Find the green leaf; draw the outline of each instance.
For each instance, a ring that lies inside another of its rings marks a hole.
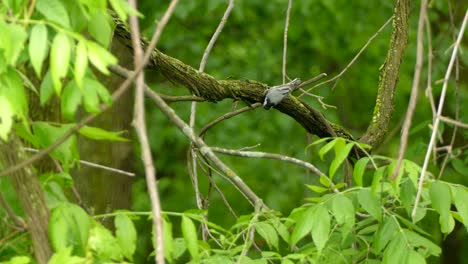
[[[31,31],[29,43],[29,55],[31,63],[36,73],[39,78],[41,77],[43,63],[47,55],[48,44],[47,39],[48,41],[48,36],[47,27],[42,24],[37,24],[33,26]]]
[[[409,252],[406,261],[406,263],[411,264],[426,264],[426,260],[425,259],[422,255],[417,252],[413,250],[412,250],[410,251]]]
[[[16,256],[12,258],[7,262],[2,262],[2,264],[27,264],[31,263],[31,258],[27,256]]]
[[[386,169],[386,167],[380,167],[374,172],[373,179],[371,185],[371,193],[374,194],[375,194],[377,190],[381,183],[381,180]]]
[[[33,127],[34,133],[40,143],[40,147],[44,148],[55,142],[59,138],[69,131],[74,125],[73,124],[57,126],[53,126],[45,122],[34,122]],[[70,137],[63,143],[51,152],[51,156],[58,160],[66,167],[72,165],[74,161],[79,160],[79,155],[77,147],[77,140],[75,135]]]
[[[174,245],[174,240],[172,232],[172,223],[163,218],[163,233],[164,253],[166,259],[167,259],[169,263],[171,263],[173,259]]]
[[[379,198],[371,193],[369,189],[361,189],[358,194],[358,200],[364,210],[365,210],[380,222],[382,217],[382,214],[380,206],[380,202]]]
[[[313,213],[311,222],[313,223],[311,232],[312,234],[313,241],[316,246],[318,251],[321,252],[325,246],[325,245],[329,238],[330,228],[330,223],[331,219],[327,209],[325,205],[317,205]]]
[[[278,250],[278,244],[279,242],[278,235],[276,232],[275,228],[271,225],[267,223],[263,222],[259,222],[255,224],[255,229],[258,234],[265,239],[265,240],[270,247],[270,248],[273,247]]]
[[[354,180],[357,185],[362,187],[363,185],[363,176],[367,165],[369,161],[369,157],[366,157],[359,159],[354,166],[353,177]]]
[[[415,200],[416,190],[411,181],[412,180],[405,180],[401,185],[400,200],[402,205],[405,209],[409,217],[411,213],[414,203]]]
[[[80,134],[88,138],[95,140],[107,140],[112,141],[127,142],[130,140],[119,136],[122,134],[126,132],[127,131],[111,132],[97,127],[83,126],[79,131]]]
[[[70,19],[65,7],[64,7],[63,3],[59,0],[37,0],[36,3],[36,9],[45,17],[49,20],[61,25],[66,28],[70,28]]]
[[[321,175],[319,179],[320,183],[324,186],[326,187],[330,187],[332,183],[332,181],[327,176]]]
[[[352,201],[344,195],[337,195],[332,202],[332,212],[338,224],[342,226],[341,228],[343,233],[344,238],[352,229],[355,223],[355,216],[354,218],[355,210]]]
[[[50,71],[49,69],[45,75],[41,83],[40,88],[40,103],[43,107],[54,93],[54,88]]]
[[[291,238],[290,245],[293,246],[300,240],[304,237],[311,231],[314,224],[312,220],[315,207],[312,206],[298,213],[296,224],[292,233]]]
[[[60,250],[55,253],[50,259],[47,263],[48,264],[61,264],[65,263],[70,264],[80,264],[86,262],[86,259],[72,255],[72,247],[68,247]]]
[[[189,252],[192,257],[193,261],[198,262],[200,259],[199,251],[198,249],[198,245],[197,234],[195,226],[192,220],[184,215],[182,217],[181,225],[182,233],[184,238],[185,244]]]
[[[81,95],[80,90],[77,86],[75,81],[70,81],[67,85],[64,90],[62,97],[61,103],[62,117],[66,120],[74,120],[75,114],[77,110],[79,105],[81,104],[81,100],[82,96]]]
[[[86,45],[85,41],[79,41],[76,48],[76,54],[74,72],[74,78],[79,88],[82,88],[83,84],[83,79],[85,75],[86,71],[88,67],[88,57]]]
[[[135,251],[136,247],[137,233],[134,225],[131,219],[125,214],[119,214],[115,217],[116,237],[118,242],[120,246],[122,254],[128,259],[133,261],[133,255]]]
[[[455,206],[467,230],[468,230],[468,192],[465,187],[461,186],[454,186],[453,188],[454,198],[453,198]]]
[[[89,244],[89,248],[92,253],[93,251],[93,256],[95,259],[108,260],[106,261],[112,260],[120,262],[124,259],[123,258],[121,248],[118,241],[112,234],[108,229],[104,228],[100,223],[94,222],[94,227],[90,231]]]
[[[110,65],[112,65],[117,63],[117,59],[109,52],[108,51],[97,44],[92,42],[87,42],[88,52],[89,59],[93,66],[95,66],[98,70],[104,74],[108,75],[109,73],[108,69],[106,68]]]
[[[454,222],[453,218],[450,213],[451,197],[450,189],[448,185],[439,181],[436,181],[431,184],[429,191],[432,206],[440,215],[439,222],[441,226],[441,231],[446,234],[451,232],[454,227]]]
[[[344,140],[340,138],[336,138],[329,142],[319,150],[319,155],[322,161],[324,159],[324,155],[329,152],[340,139],[342,140]]]
[[[62,84],[61,79],[67,75],[70,59],[71,45],[69,40],[67,36],[63,33],[58,33],[54,38],[51,47],[50,62],[50,66],[51,76],[55,91],[56,91],[57,95],[61,95]]]
[[[340,165],[341,165],[348,156],[349,153],[354,146],[355,144],[354,142],[346,144],[345,140],[341,141],[340,140],[340,144],[335,144],[334,148],[336,154],[334,159],[331,163],[329,171],[329,177],[332,178],[335,174]],[[342,142],[347,145],[342,146]]]
[[[10,102],[5,96],[1,95],[0,96],[0,138],[6,141],[8,140],[8,136],[13,124],[14,111],[12,106],[11,106]]]
[[[375,254],[378,255],[385,247],[390,240],[396,235],[398,230],[398,226],[395,222],[392,217],[386,217],[383,222],[383,225],[381,226],[376,234],[374,242],[375,244]]]
[[[402,233],[398,233],[398,234],[390,243],[384,252],[382,264],[386,264],[403,263],[406,259],[408,252],[408,248],[404,237]]]
[[[122,21],[127,21],[128,14],[137,16],[142,17],[144,16],[129,5],[127,1],[121,0],[111,0],[109,1],[112,7]]]
[[[310,185],[306,184],[307,187],[314,192],[318,193],[322,193],[328,191],[328,188],[320,187],[321,186]]]
[[[109,46],[112,36],[113,31],[112,27],[110,23],[111,19],[108,14],[106,10],[101,10],[94,12],[88,24],[88,30],[91,36],[100,44],[105,47]]]
[[[0,76],[0,95],[5,96],[10,103],[14,116],[27,122],[28,104],[26,92],[23,85],[23,81],[17,71],[9,67],[5,73]]]
[[[49,237],[52,245],[55,251],[65,249],[70,246],[72,246],[74,255],[85,256],[88,241],[90,226],[90,218],[82,208],[76,205],[69,203],[63,203],[52,210],[49,222]]]
[[[431,255],[435,256],[439,256],[440,255],[442,251],[440,247],[438,245],[426,238],[417,233],[410,230],[405,229],[403,233],[407,240],[410,245],[414,247],[423,249],[423,250]]]
[[[14,24],[7,24],[0,20],[0,31],[2,34],[0,44],[0,51],[3,50],[3,55],[5,58],[8,65],[15,66],[18,59],[21,52],[24,48],[24,44],[27,38],[27,34],[24,28],[18,25]]]

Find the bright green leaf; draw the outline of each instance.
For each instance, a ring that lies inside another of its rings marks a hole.
[[[13,124],[13,120],[14,112],[13,108],[10,103],[10,102],[5,96],[1,95],[0,96],[0,138],[6,141],[8,140],[8,136]]]
[[[452,216],[450,215],[451,197],[450,189],[448,185],[439,181],[436,181],[431,184],[429,191],[432,206],[440,215],[439,222],[441,226],[441,231],[446,234],[451,232],[454,227],[454,221]]]
[[[74,69],[74,77],[77,84],[79,88],[82,88],[83,84],[83,79],[85,75],[86,71],[88,67],[88,56],[87,52],[86,43],[83,41],[79,41],[76,48],[76,53]]]
[[[331,219],[326,206],[322,205],[317,205],[313,213],[312,218],[312,228],[311,232],[314,244],[316,245],[318,251],[321,252],[329,238],[330,228],[330,223]]]
[[[128,142],[129,140],[120,136],[121,134],[125,133],[125,131],[113,132],[107,131],[103,129],[97,127],[83,126],[79,131],[80,134],[88,138],[95,140],[106,140],[113,141]]]
[[[336,138],[329,142],[319,150],[319,156],[321,159],[322,160],[324,159],[324,155],[330,151],[334,146],[340,139],[341,138]]]
[[[337,195],[332,202],[332,212],[338,224],[342,226],[343,237],[345,237],[352,229],[355,223],[355,210],[352,201],[344,195]]]
[[[66,28],[70,28],[70,19],[66,9],[62,2],[59,0],[37,0],[36,3],[36,9],[49,20],[50,20]]]
[[[467,230],[468,230],[468,192],[465,187],[461,186],[457,186],[453,188],[454,194],[454,198],[453,198],[455,206]]]
[[[383,222],[383,225],[381,226],[376,234],[374,241],[375,245],[375,252],[377,255],[384,249],[387,244],[397,233],[398,229],[398,225],[397,225],[392,217],[386,217]]]
[[[71,45],[69,40],[67,36],[63,33],[58,33],[54,38],[51,47],[50,62],[50,66],[51,76],[55,91],[57,95],[61,95],[62,84],[61,79],[65,77],[68,71],[70,59]]]
[[[192,220],[188,217],[183,215],[182,218],[181,226],[182,232],[186,246],[189,251],[190,254],[195,262],[198,262],[200,258],[198,247],[197,233],[196,228]]]
[[[356,144],[352,143],[349,143],[344,146],[340,146],[343,144],[341,142],[347,143],[343,139],[343,141],[339,141],[339,143],[335,144],[334,148],[336,154],[334,159],[331,163],[329,171],[329,177],[332,178],[335,174],[340,165],[341,165],[348,156],[349,153],[354,146]]]
[[[97,44],[92,42],[87,42],[89,60],[98,70],[104,74],[109,74],[109,70],[106,68],[110,65],[116,64],[117,63],[117,59],[108,51]]]
[[[47,55],[48,43],[48,36],[47,27],[42,24],[37,24],[33,26],[31,31],[29,43],[29,55],[31,63],[37,75],[37,76],[41,77],[43,63]]]
[[[98,259],[109,260],[114,260],[120,263],[123,259],[121,248],[117,239],[113,236],[111,232],[100,224],[94,221],[94,227],[90,230],[89,245],[89,249],[93,252],[93,256]]]
[[[275,247],[273,248],[278,249],[278,244],[279,242],[278,235],[276,232],[275,228],[271,225],[267,223],[263,222],[259,222],[255,224],[255,229],[258,234],[265,239],[265,240],[270,247]]]
[[[131,219],[125,214],[119,214],[115,217],[116,237],[119,244],[123,255],[128,259],[133,261],[133,255],[135,251],[136,247],[137,233],[134,225]]]
[[[306,184],[307,187],[314,192],[318,193],[322,193],[328,191],[328,188],[320,187],[321,186],[310,185]]]
[[[5,57],[7,64],[14,66],[16,65],[18,59],[21,52],[24,48],[24,44],[26,40],[27,36],[25,29],[21,26],[11,23],[7,24],[0,19],[0,31],[2,34],[0,44],[0,51],[3,50],[3,56]]]
[[[111,40],[113,31],[111,24],[110,25],[111,19],[108,14],[106,10],[101,10],[94,12],[88,24],[88,30],[91,36],[99,43],[106,48],[108,46]]]
[[[366,157],[359,159],[354,166],[353,177],[354,180],[357,185],[362,187],[363,185],[363,176],[367,165],[369,161],[369,157]]]
[[[77,86],[75,81],[70,81],[64,89],[61,102],[62,117],[66,120],[74,120],[75,114],[78,108],[78,107],[81,103],[82,96],[81,95],[80,90]]]
[[[398,235],[391,241],[387,247],[384,252],[382,264],[386,264],[403,263],[406,259],[408,252],[408,248],[404,237],[402,233],[398,233]]]
[[[379,221],[381,221],[382,215],[381,209],[380,206],[380,200],[377,196],[373,195],[369,189],[361,189],[358,194],[358,200],[364,210],[365,210],[375,218]]]
[[[45,75],[41,83],[40,88],[40,103],[43,107],[54,93],[54,88],[50,71],[49,69]]]
[[[69,203],[63,203],[52,210],[49,222],[49,237],[54,250],[58,251],[66,248],[72,245],[74,254],[81,256],[85,256],[88,241],[90,226],[90,218],[82,208],[76,205]]]
[[[428,239],[413,231],[405,229],[404,231],[404,235],[411,246],[422,249],[431,255],[435,256],[439,256],[442,252],[441,248],[436,244]]]
[[[173,259],[174,245],[174,240],[172,232],[172,223],[163,218],[163,233],[164,253],[166,259],[167,259],[169,263],[171,263]]]
[[[315,207],[312,206],[298,213],[297,218],[296,224],[292,233],[291,238],[290,245],[293,246],[300,240],[304,237],[311,231],[314,224],[312,220]]]
[[[426,264],[426,260],[425,259],[422,255],[417,252],[413,250],[411,250],[408,254],[406,261],[407,264]]]

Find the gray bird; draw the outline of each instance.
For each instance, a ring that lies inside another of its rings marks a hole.
[[[301,81],[298,77],[290,82],[282,85],[274,86],[266,90],[265,93],[266,93],[264,101],[263,106],[266,110],[270,109],[272,106],[276,106],[278,104],[286,97],[291,93],[296,90],[301,83]]]

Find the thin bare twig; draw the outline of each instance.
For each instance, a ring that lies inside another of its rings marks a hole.
[[[287,38],[289,25],[290,15],[292,4],[292,0],[289,0],[286,14],[285,25],[283,39],[283,52],[282,71],[282,83],[285,84],[286,80],[286,73],[287,53]]]
[[[135,94],[134,117],[133,125],[134,125],[141,147],[141,157],[144,164],[145,175],[148,191],[150,198],[153,217],[153,222],[155,233],[155,242],[154,242],[156,249],[155,260],[157,264],[165,264],[164,251],[162,214],[156,179],[156,170],[153,161],[148,138],[145,118],[144,95],[144,87],[145,83],[144,71],[141,71],[138,75],[135,82],[136,89]],[[140,34],[138,20],[137,16],[131,15],[129,18],[130,30],[131,38],[134,51],[134,65],[136,69],[140,65],[144,65],[144,56],[140,41]],[[164,24],[160,23],[157,28],[153,36],[154,44],[155,46],[162,31]],[[129,4],[135,9],[137,8],[136,0],[129,0]]]
[[[379,35],[392,20],[393,16],[387,20],[381,28],[373,35],[372,35],[361,49],[350,62],[339,74],[334,77],[330,79],[320,83],[312,87],[305,91],[309,92],[313,89],[320,86],[325,84],[336,80],[342,76],[355,62],[360,56],[371,42]]]
[[[79,163],[87,166],[96,168],[101,169],[108,171],[133,177],[135,176],[135,174],[131,172],[125,171],[110,167],[95,163],[83,160],[78,160]],[[27,147],[23,148],[26,151],[36,153],[40,151],[40,150],[32,148],[25,148]]]
[[[249,151],[243,151],[233,150],[215,147],[210,147],[214,152],[242,157],[255,158],[260,158],[275,159],[294,164],[300,166],[304,167],[310,171],[320,176],[326,175],[313,165],[310,163],[291,157],[283,155],[272,153],[259,152]]]
[[[460,74],[459,60],[458,55],[455,62],[455,121],[459,120],[460,106],[459,85],[459,72]],[[453,149],[459,126],[456,125],[453,130],[450,142],[450,147],[448,150],[448,155],[446,155],[440,169],[437,179],[441,178],[444,172],[450,156]],[[454,19],[453,12],[451,7],[450,0],[447,1],[451,28],[453,41],[455,42],[456,38],[456,29],[454,23]]]
[[[443,122],[449,123],[455,125],[455,127],[461,127],[467,129],[468,129],[468,124],[466,124],[462,122],[455,120],[452,119],[447,117],[441,116],[439,116],[440,120],[445,121]],[[454,143],[450,144],[450,145],[454,145],[452,144]]]
[[[399,153],[394,171],[392,175],[393,181],[398,176],[400,169],[401,164],[407,147],[408,138],[412,120],[415,109],[418,96],[418,91],[422,68],[423,60],[423,39],[424,21],[427,14],[427,0],[422,0],[421,3],[419,18],[418,24],[416,60],[412,87],[410,99],[405,119],[403,126],[401,139]]]
[[[207,131],[209,129],[222,121],[226,120],[240,114],[257,108],[263,105],[260,103],[256,103],[251,105],[250,105],[234,111],[229,112],[224,115],[219,117],[208,124],[204,127],[203,127],[199,133],[199,136],[202,137]]]
[[[430,157],[431,150],[433,145],[435,144],[435,140],[437,135],[440,118],[443,109],[448,83],[451,73],[460,45],[466,26],[468,19],[468,9],[467,9],[456,41],[454,45],[450,61],[448,65],[447,70],[445,75],[442,89],[437,110],[437,116],[436,116],[433,124],[431,137],[426,153],[420,176],[418,185],[418,189],[412,213],[413,219],[416,215],[416,212],[421,198],[421,194],[426,172],[428,165]]]

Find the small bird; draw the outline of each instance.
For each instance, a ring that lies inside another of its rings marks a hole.
[[[266,90],[265,93],[266,93],[263,105],[264,109],[269,110],[272,106],[276,106],[278,104],[286,97],[291,93],[297,89],[301,83],[301,81],[298,77],[290,82],[282,85],[274,86]]]

